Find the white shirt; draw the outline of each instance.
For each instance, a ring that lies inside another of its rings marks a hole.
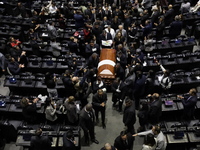
[[[114,39],[116,34],[114,30],[115,29],[110,28],[110,32],[109,33],[108,28],[105,29],[106,32],[111,34],[113,41]]]
[[[56,7],[52,7],[52,4],[49,8],[49,11],[51,14],[56,13],[57,7],[55,6]]]

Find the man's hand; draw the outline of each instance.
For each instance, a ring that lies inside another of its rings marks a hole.
[[[19,64],[19,68],[24,68],[24,64]]]
[[[156,23],[153,24],[156,26],[158,26],[158,24]]]
[[[177,95],[177,98],[181,99],[185,98],[179,95]]]
[[[160,65],[158,61],[156,60],[157,65]]]
[[[77,43],[78,39],[77,41],[77,38],[74,38],[74,42]]]
[[[105,107],[105,103],[104,102],[100,104],[102,105],[100,106]]]
[[[76,145],[76,143],[77,142],[73,141],[74,145]]]
[[[151,94],[148,94],[148,97],[151,97]]]
[[[133,134],[135,135],[131,135],[134,137],[138,136],[138,134]]]
[[[40,99],[37,98],[36,97],[33,101],[33,103],[35,103]]]

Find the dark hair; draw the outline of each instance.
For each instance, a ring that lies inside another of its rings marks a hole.
[[[148,104],[145,100],[143,103],[142,101],[142,108],[140,109],[141,111],[144,110],[148,110],[149,109]]]
[[[97,79],[98,81],[102,81],[102,80],[101,76],[98,76]]]
[[[28,102],[26,98],[27,97],[23,97],[20,102],[20,104],[22,107],[23,108],[27,106],[28,106]]]
[[[151,146],[151,147],[155,145],[156,143],[154,137],[154,135],[150,133],[146,135],[144,144],[147,145]]]
[[[120,134],[120,136],[125,136],[127,133],[127,131],[121,131]]]
[[[141,78],[143,74],[142,73],[141,71],[136,71],[137,77],[140,78]]]
[[[156,131],[159,135],[160,131],[160,126],[158,125],[153,126],[155,127],[155,130],[153,131]]]
[[[70,130],[66,133],[66,137],[69,139],[70,139],[74,136],[72,130]]]
[[[41,128],[37,128],[39,129],[36,129],[35,134],[36,136],[40,136],[42,133]]]

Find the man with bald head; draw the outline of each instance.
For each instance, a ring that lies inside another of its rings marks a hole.
[[[116,148],[109,143],[107,143],[104,145],[105,146],[100,149],[102,150],[118,150]]]
[[[87,144],[89,144],[89,133],[90,135],[91,141],[97,144],[99,144],[99,142],[95,139],[94,128],[94,122],[95,118],[92,107],[92,104],[88,103],[90,104],[88,104],[81,110],[80,115],[80,125],[82,128],[84,132],[85,142]]]
[[[163,11],[163,12],[165,19],[165,24],[166,26],[171,25],[169,24],[173,21],[174,15],[173,5],[172,7],[171,3],[168,7],[168,8],[167,12],[164,8]]]

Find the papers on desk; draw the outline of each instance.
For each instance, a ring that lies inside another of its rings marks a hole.
[[[102,45],[105,46],[111,46],[113,41],[111,40],[105,40],[107,41],[102,40]]]
[[[48,33],[42,33],[43,38],[44,37],[47,37],[48,35]]]
[[[94,52],[98,50],[96,48],[92,48],[93,53]]]

